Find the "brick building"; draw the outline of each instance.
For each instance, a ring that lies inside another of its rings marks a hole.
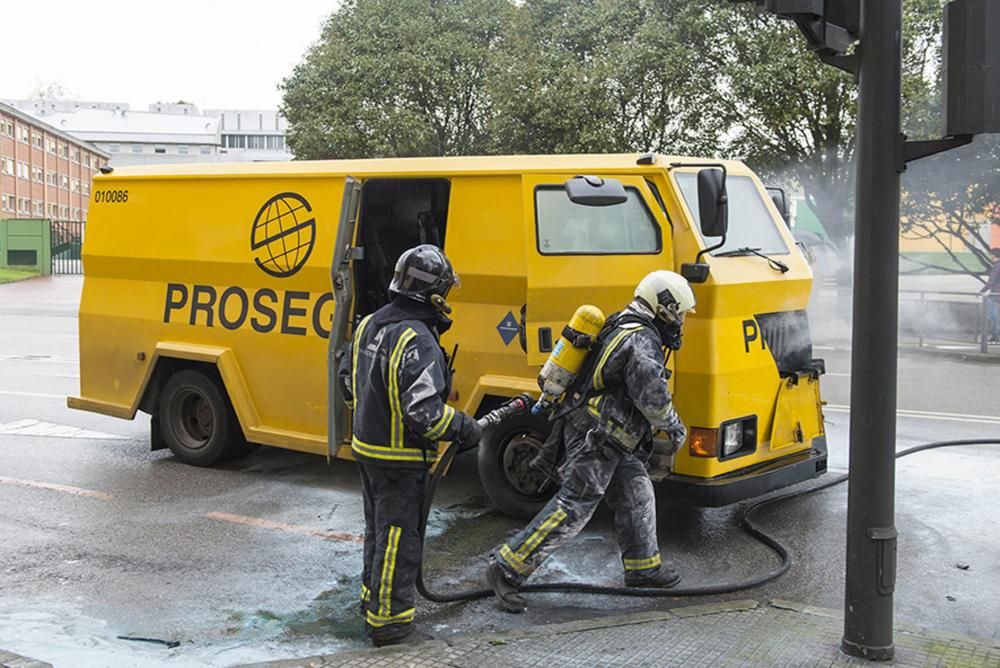
[[[44,218],[58,220],[85,220],[90,196],[92,175],[107,163],[110,155],[94,146],[14,108],[0,102],[0,218]]]

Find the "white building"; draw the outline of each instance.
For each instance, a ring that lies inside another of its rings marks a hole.
[[[89,142],[111,155],[110,166],[204,162],[240,162],[289,160],[293,158],[284,141],[288,122],[275,110],[222,110],[200,111],[196,105],[184,102],[149,104],[149,111],[132,111],[127,103],[35,100],[10,100],[11,105],[81,140]]]
[[[285,138],[288,122],[279,112],[272,110],[206,110],[204,114],[220,118],[221,148],[227,160],[238,161],[275,161],[290,160],[294,158],[287,148]]]

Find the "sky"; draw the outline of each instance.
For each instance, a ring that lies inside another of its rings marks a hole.
[[[76,100],[129,102],[134,110],[144,110],[150,102],[185,100],[204,108],[277,108],[281,97],[277,86],[319,36],[322,20],[337,8],[336,0],[35,0],[0,0],[4,64],[0,68],[0,98],[24,98],[41,84],[58,83]]]

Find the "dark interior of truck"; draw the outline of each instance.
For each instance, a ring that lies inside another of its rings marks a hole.
[[[444,244],[450,187],[450,183],[443,179],[372,179],[363,183],[359,219],[358,244],[364,248],[364,259],[355,261],[356,303],[355,318],[362,317],[376,310],[389,301],[388,289],[397,259],[408,249],[421,244],[432,244],[442,248]]]

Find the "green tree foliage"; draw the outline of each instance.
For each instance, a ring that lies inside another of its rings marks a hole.
[[[288,143],[297,157],[305,159],[468,154],[485,151],[490,107],[485,88],[489,64],[514,7],[506,0],[347,0],[326,21],[319,40],[283,84],[284,97],[282,110],[289,121]]]
[[[725,153],[742,156],[758,171],[781,182],[800,186],[808,204],[814,210],[833,241],[842,248],[853,234],[853,172],[857,87],[852,76],[807,55],[804,41],[793,24],[759,13],[747,5],[725,6],[719,3],[713,9],[715,38],[709,56],[720,64],[721,75],[714,107],[723,117],[723,124],[733,129],[722,146]],[[903,123],[912,136],[927,136],[939,132],[934,108],[939,70],[942,0],[906,0],[904,14],[903,63]]]
[[[700,54],[708,25],[700,3],[683,0],[526,0],[516,11],[503,48],[499,50],[489,88],[496,104],[493,120],[494,150],[505,153],[546,153],[656,151],[679,153],[704,153],[714,151],[719,128],[711,128],[695,100],[704,98],[711,88],[712,78],[696,75],[706,65]]]

